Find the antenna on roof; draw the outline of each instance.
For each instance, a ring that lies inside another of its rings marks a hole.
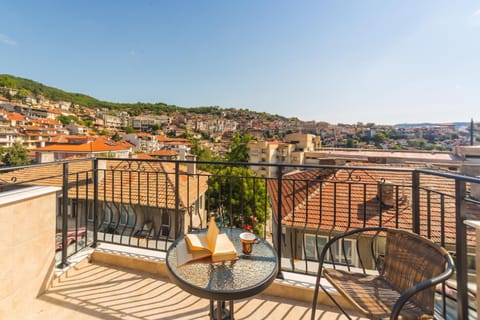
[[[474,144],[474,122],[472,117],[470,127],[470,145],[473,146]]]

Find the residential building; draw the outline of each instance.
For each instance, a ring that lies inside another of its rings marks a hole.
[[[14,142],[19,141],[18,136],[19,135],[17,129],[7,126],[0,126],[0,147],[4,147],[4,148],[12,146]]]
[[[164,136],[158,136],[158,142],[161,150],[162,149],[173,150],[179,152],[182,150],[186,150],[186,153],[190,153],[191,147],[191,143],[188,139],[184,138],[172,138]]]
[[[36,162],[41,163],[57,161],[70,158],[85,158],[100,157],[123,158],[129,158],[131,154],[131,145],[125,142],[116,142],[102,138],[99,138],[95,140],[80,144],[55,144],[35,149],[36,155]]]
[[[19,131],[19,135],[18,136],[22,143],[25,148],[30,149],[36,148],[44,145],[57,135],[55,128],[50,127],[42,125],[43,126],[35,125],[30,125],[26,126],[17,126]]]
[[[295,145],[295,151],[301,151],[305,152],[314,151],[320,150],[322,146],[321,143],[321,137],[311,134],[293,133],[285,136],[283,140],[288,143]]]
[[[138,132],[136,133],[126,134],[123,138],[124,141],[127,141],[133,145],[136,152],[141,152],[150,153],[160,149],[161,145],[158,142],[157,137],[158,136],[143,132]]]
[[[120,117],[112,115],[106,114],[104,114],[102,115],[104,128],[109,129],[120,129],[122,126],[122,120]]]
[[[276,177],[278,170],[276,166],[269,166],[266,164],[290,164],[292,160],[292,153],[294,149],[294,145],[277,141],[260,141],[252,140],[248,142],[249,156],[249,163],[261,164],[259,165],[250,165],[250,167],[257,175],[265,177]],[[265,163],[265,166],[261,165]]]
[[[168,116],[158,116],[146,115],[144,116],[139,116],[133,117],[130,119],[131,127],[137,131],[146,132],[152,131],[152,127],[156,125],[160,127],[165,124],[169,124],[171,120]]]
[[[69,130],[69,131],[71,135],[87,135],[88,133],[88,129],[86,126],[80,125],[76,123],[70,123],[70,124],[65,127]]]

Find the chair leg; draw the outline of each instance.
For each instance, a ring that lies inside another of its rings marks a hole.
[[[332,302],[336,305],[338,309],[340,309],[343,314],[350,320],[352,320],[352,319],[336,300],[333,297],[321,284],[319,284],[319,288],[320,286],[324,292],[325,292]],[[312,316],[314,315],[312,311]],[[313,317],[312,320],[314,320]]]

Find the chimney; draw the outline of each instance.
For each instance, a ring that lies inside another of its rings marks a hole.
[[[470,145],[473,146],[474,144],[474,122],[472,117],[470,125]]]
[[[196,175],[196,156],[194,155],[188,155],[187,157],[186,155],[186,160],[190,161],[194,161],[187,164],[187,173],[192,175]]]
[[[395,204],[394,187],[393,183],[390,182],[385,180],[383,180],[378,183],[377,197],[381,202],[383,204],[387,206],[393,207]]]
[[[470,196],[474,199],[478,201],[480,201],[480,184],[476,183],[471,183],[471,187]],[[480,176],[477,176],[477,178],[480,178]]]

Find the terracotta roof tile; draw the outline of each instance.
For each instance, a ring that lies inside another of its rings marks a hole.
[[[98,139],[92,142],[81,144],[56,144],[40,148],[34,149],[39,152],[46,151],[53,151],[76,152],[99,152],[112,151],[129,150],[123,144],[112,141],[107,141],[103,139]]]
[[[314,230],[335,230],[340,231],[367,226],[376,226],[412,228],[412,208],[411,204],[412,184],[412,172],[339,169],[333,173],[325,168],[322,174],[319,170],[311,170],[284,177],[282,188],[282,210],[283,224],[296,228]],[[420,217],[421,233],[440,242],[441,228],[442,222],[445,229],[445,242],[450,243],[455,243],[455,188],[453,180],[431,175],[422,174],[420,180],[421,189],[420,194]],[[384,181],[394,184],[394,200],[398,191],[399,206],[388,206],[381,204],[378,198],[378,184]],[[267,186],[275,214],[278,212],[277,199],[277,180],[269,180]],[[320,180],[307,181],[309,177],[320,177]],[[440,206],[443,198],[443,208]]]
[[[107,160],[105,169],[100,169],[99,176],[98,196],[100,201],[105,201],[171,209],[175,209],[175,166],[171,163],[150,162],[130,160]],[[63,167],[61,162],[49,165],[43,166],[34,166],[0,174],[0,181],[14,181],[31,185],[63,186]],[[92,171],[92,161],[69,162],[69,198],[93,199]],[[187,174],[185,168],[181,166],[179,185],[179,208],[183,209],[193,204],[208,188],[207,181],[208,177],[204,174],[193,176]]]

